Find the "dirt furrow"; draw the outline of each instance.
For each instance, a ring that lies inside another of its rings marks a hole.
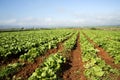
[[[78,33],[75,46],[75,49],[71,51],[71,55],[70,62],[72,63],[68,64],[70,66],[68,70],[66,70],[63,74],[63,79],[66,80],[86,80],[86,79],[83,73],[84,71],[84,69],[82,59],[81,55],[82,57],[81,52],[81,50],[79,42],[80,38],[79,40],[80,37]]]
[[[98,54],[97,55],[103,59],[107,64],[114,68],[116,68],[120,70],[120,64],[114,64],[114,61],[113,63],[114,59],[110,57],[108,53],[102,48],[100,47],[91,39],[83,32],[83,35],[88,39],[90,43],[94,45],[95,48],[99,50]]]

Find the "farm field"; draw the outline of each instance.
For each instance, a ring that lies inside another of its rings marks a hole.
[[[0,80],[120,80],[120,31],[104,30],[88,30],[80,29],[82,30],[72,29],[58,29],[54,30],[42,30],[32,31],[6,32],[1,32],[0,35]]]

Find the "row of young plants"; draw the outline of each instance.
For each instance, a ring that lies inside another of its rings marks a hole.
[[[26,53],[20,56],[19,60],[22,61],[34,62],[34,59],[39,56],[44,55],[46,52],[47,51],[50,49],[55,48],[57,48],[57,43],[60,42],[61,42],[66,39],[70,37],[73,33],[69,33],[69,34],[62,36],[58,36],[60,37],[56,36],[59,37],[46,43],[42,45],[37,46],[39,47],[32,48]]]
[[[68,37],[73,36],[71,35],[75,33],[73,32],[70,32],[66,33],[62,35],[63,34],[59,35],[61,34],[55,35],[57,37],[55,39],[50,41],[50,42],[45,43],[46,45],[46,47],[43,43],[43,47],[41,44],[40,46],[31,48],[28,52],[29,53],[25,53],[25,55],[21,55],[19,59],[23,61],[22,63],[18,63],[8,64],[4,69],[4,67],[0,69],[0,73],[1,71],[0,75],[0,79],[4,79],[2,78],[6,79],[10,79],[11,77],[8,76],[10,75],[11,76],[20,70],[21,67],[23,66],[24,62],[25,61],[34,62],[34,59],[40,55],[44,54],[46,50],[47,51],[49,49],[56,47],[56,44],[59,42],[63,41],[65,39],[70,38]],[[19,65],[22,64],[22,66],[21,65],[19,69],[19,66],[15,67],[9,67],[9,65],[14,65],[17,64]]]
[[[5,58],[9,56],[9,55],[13,55],[23,52],[23,53],[28,51],[31,47],[37,46],[37,43],[40,42],[40,39],[38,38],[42,37],[40,35],[44,34],[41,32],[28,31],[30,32],[26,31],[24,32],[12,32],[0,33],[1,40],[0,41],[0,57]],[[46,36],[46,35],[44,32],[45,36]],[[36,39],[37,37],[38,39]]]
[[[61,68],[61,65],[66,62],[66,58],[65,58],[58,53],[56,53],[51,55],[43,62],[43,63],[40,67],[36,69],[34,73],[27,79],[30,80],[58,80],[57,72],[59,72]]]
[[[81,32],[80,37],[80,41],[82,53],[82,59],[85,64],[84,63],[84,67],[85,69],[84,74],[87,78],[87,80],[117,80],[117,78],[120,74],[120,71],[116,69],[114,69],[109,65],[106,64],[104,60],[102,60],[99,56],[98,58],[97,53],[100,51],[96,49],[95,50],[94,45],[93,46]],[[110,74],[115,75],[116,75],[115,77],[111,77]]]
[[[65,42],[64,41],[64,45],[63,43],[65,49],[63,50],[67,51],[71,51],[74,47],[75,45],[78,32],[76,32],[70,39]]]
[[[10,76],[14,74],[20,70],[20,68],[24,66],[24,63],[12,63],[14,64],[10,64],[5,67],[1,69],[0,70],[0,80],[11,80],[10,77]]]
[[[31,31],[15,32],[8,32],[0,33],[0,39],[1,37],[0,42],[0,60],[9,58],[11,55],[15,55],[22,54],[28,52],[31,48],[35,48],[43,45],[49,43],[47,42],[51,42],[49,44],[53,43],[52,42],[52,40],[56,40],[60,41],[64,37],[69,34],[73,32],[71,31],[69,31],[67,32],[63,30],[44,30],[42,31]],[[48,46],[47,44],[46,46]]]
[[[116,31],[105,31],[97,30],[93,31],[89,30],[90,31],[83,31],[87,34],[90,34],[88,36],[96,43],[100,46],[98,47],[102,47],[105,51],[109,53],[110,56],[114,59],[114,63],[116,64],[120,64],[120,44],[119,37],[120,39],[119,35],[120,37],[120,32]]]
[[[77,31],[73,36],[63,43],[64,47],[65,48],[61,51],[57,53],[51,55],[47,58],[46,59],[40,67],[36,69],[34,73],[27,79],[30,80],[57,80],[62,79],[57,75],[61,73],[61,65],[66,62],[66,56],[64,55],[66,51],[67,54],[68,52],[69,51],[73,49],[76,42],[77,41],[75,41],[77,37],[76,38],[77,34]]]
[[[105,37],[112,40],[119,42],[120,42],[120,36],[119,38],[120,34],[120,31],[103,31],[99,30],[97,31],[98,33],[97,34],[101,33],[106,34]],[[96,31],[93,32],[96,33]]]

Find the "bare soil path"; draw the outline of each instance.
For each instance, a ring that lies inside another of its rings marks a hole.
[[[66,80],[86,80],[86,79],[83,73],[84,71],[84,69],[81,55],[80,40],[79,42],[80,38],[80,36],[78,33],[75,46],[75,49],[70,52],[71,53],[71,57],[69,62],[71,62],[67,65],[69,65],[69,69],[67,68],[65,68],[69,70],[66,70],[63,74],[63,79]]]

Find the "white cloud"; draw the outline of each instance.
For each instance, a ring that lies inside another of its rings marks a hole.
[[[120,25],[120,15],[94,15],[96,16],[92,15],[90,16],[86,15],[88,16],[84,15],[80,15],[78,14],[72,17],[75,17],[72,19],[65,19],[61,20],[57,19],[57,20],[51,17],[39,18],[28,17],[19,19],[14,19],[4,20],[0,20],[0,25],[17,25],[28,26],[32,25],[36,26],[34,25],[41,26],[51,26],[49,27],[54,26],[82,26],[91,25],[89,26],[94,25]]]
[[[63,13],[61,14],[68,12],[65,8],[61,7],[57,8],[56,7],[56,11],[59,13]]]
[[[0,24],[11,24],[16,22],[16,19],[11,19],[7,20],[0,20]]]

